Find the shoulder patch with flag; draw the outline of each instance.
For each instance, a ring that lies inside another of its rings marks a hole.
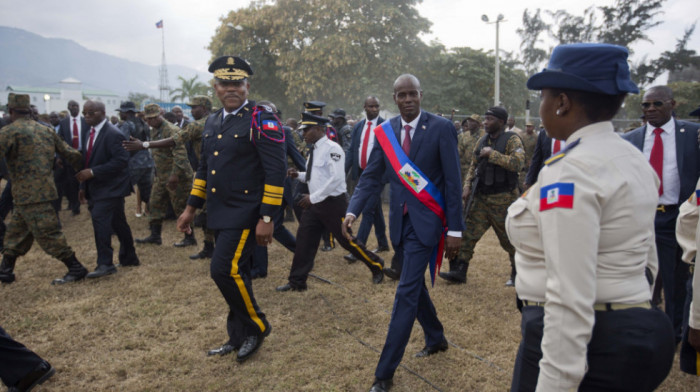
[[[696,201],[696,206],[700,206],[700,189],[699,189],[695,191]]]
[[[571,209],[573,208],[574,194],[574,183],[555,183],[550,185],[542,187],[540,191],[540,211],[545,211],[554,208],[564,208]]]
[[[264,120],[263,123],[262,129],[265,130],[272,130],[276,131],[280,129],[279,128],[276,121],[270,120]]]

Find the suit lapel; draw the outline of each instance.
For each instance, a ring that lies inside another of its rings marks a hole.
[[[417,124],[417,128],[415,129],[413,137],[411,141],[410,158],[413,161],[415,158],[423,143],[423,139],[424,139],[427,132],[428,126],[428,118],[426,112],[421,112],[420,118]]]
[[[683,172],[684,156],[686,155],[683,153],[684,147],[687,144],[692,145],[693,140],[688,140],[688,136],[692,134],[685,131],[684,124],[680,123],[674,119],[675,131],[675,137],[677,165],[678,173],[680,179]]]
[[[106,136],[105,135],[108,131],[108,125],[106,122],[105,124],[97,135],[97,136],[93,141],[93,145],[88,165],[93,161],[98,147]],[[89,137],[88,135],[88,139],[87,143],[88,143],[85,148],[87,152],[89,145]],[[88,134],[89,136],[89,132],[88,130]]]

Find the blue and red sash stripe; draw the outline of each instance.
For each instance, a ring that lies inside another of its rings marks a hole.
[[[403,150],[398,141],[389,120],[374,129],[376,138],[388,159],[394,171],[404,186],[423,204],[440,218],[443,226],[443,231],[438,244],[433,250],[430,262],[431,283],[434,286],[436,271],[439,272],[444,251],[444,246],[445,236],[447,232],[447,225],[445,213],[445,203],[444,198],[438,189],[430,180],[408,157]],[[421,180],[424,181],[423,186],[416,189]],[[405,169],[410,166],[410,173]]]

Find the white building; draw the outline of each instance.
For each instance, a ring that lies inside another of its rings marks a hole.
[[[73,100],[79,103],[81,110],[85,101],[90,100],[103,102],[105,105],[107,117],[115,114],[115,110],[120,106],[121,101],[126,99],[113,92],[105,90],[99,90],[83,89],[82,82],[74,78],[69,77],[59,82],[56,87],[30,87],[11,85],[7,86],[6,90],[8,94],[12,92],[19,94],[28,94],[30,97],[31,104],[35,105],[40,113],[49,113],[53,111],[59,112],[67,109],[68,102]],[[0,97],[0,106],[7,104],[7,93]]]

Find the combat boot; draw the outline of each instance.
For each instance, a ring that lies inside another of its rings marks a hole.
[[[144,244],[148,243],[152,244],[161,245],[162,243],[161,232],[162,226],[160,225],[152,224],[150,227],[151,233],[149,236],[144,238],[135,240],[136,243]]]
[[[516,270],[514,262],[514,258],[512,259],[511,268],[511,274],[509,279],[505,284],[505,286],[510,287],[514,287],[515,285]]]
[[[193,231],[189,234],[185,234],[185,236],[182,241],[178,242],[173,245],[176,247],[183,247],[197,245],[197,242],[195,238],[194,231]]]
[[[204,245],[203,249],[199,252],[188,257],[193,260],[201,259],[210,258],[213,256],[214,248],[214,243],[209,241],[204,241]]]
[[[15,276],[13,272],[15,266],[16,258],[15,256],[4,255],[2,261],[0,264],[0,282],[5,283],[11,283],[15,281]]]
[[[88,272],[88,271],[77,259],[74,254],[69,257],[61,261],[68,267],[68,273],[64,277],[55,279],[52,282],[53,285],[60,285],[75,282],[84,279]]]
[[[459,259],[455,259],[454,262],[450,261],[450,272],[440,272],[439,276],[443,279],[453,283],[462,284],[466,283],[466,278],[468,266],[468,263],[463,260]]]

